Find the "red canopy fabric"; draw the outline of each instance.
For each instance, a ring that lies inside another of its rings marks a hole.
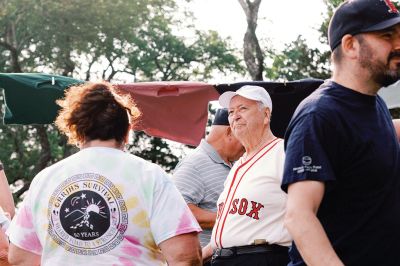
[[[190,145],[197,146],[204,135],[208,114],[208,105],[209,101],[218,99],[219,95],[226,91],[235,91],[243,85],[256,85],[264,87],[271,96],[274,108],[271,124],[272,132],[279,137],[283,137],[287,126],[294,111],[298,104],[321,84],[323,80],[308,79],[299,81],[283,82],[248,81],[226,84],[213,85],[200,82],[152,82],[125,84],[114,84],[123,92],[130,93],[143,113],[140,122],[135,129],[144,131],[150,135],[168,139]],[[53,122],[59,109],[55,102],[56,99],[63,97],[65,89],[75,84],[85,83],[83,81],[55,75],[35,73],[0,73],[0,88],[4,88],[5,96],[5,108],[4,123],[9,124],[49,124]]]
[[[193,146],[197,146],[205,134],[205,129],[208,117],[208,105],[209,101],[218,99],[219,95],[214,86],[203,82],[141,82],[143,83],[123,84],[114,84],[123,92],[130,93],[133,99],[135,100],[138,107],[142,112],[142,117],[134,129],[143,131],[152,136],[165,138]]]

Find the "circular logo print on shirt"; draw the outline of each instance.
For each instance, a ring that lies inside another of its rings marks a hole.
[[[308,166],[311,165],[312,161],[312,158],[309,156],[303,156],[302,158],[302,162],[304,166]]]
[[[92,240],[102,236],[107,231],[110,226],[110,211],[104,198],[95,192],[88,190],[83,190],[72,194],[63,202],[60,209],[63,217],[60,220],[62,226],[65,232],[74,237],[81,240]]]
[[[111,181],[101,175],[89,173],[72,176],[58,186],[51,196],[49,204],[49,215],[50,221],[48,232],[55,242],[70,252],[83,255],[96,255],[105,253],[114,248],[123,240],[123,235],[127,228],[128,218],[126,206],[121,194]]]

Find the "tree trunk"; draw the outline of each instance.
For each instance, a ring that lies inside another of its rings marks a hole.
[[[255,0],[252,2],[249,0],[238,0],[242,7],[246,16],[247,22],[247,29],[244,38],[243,50],[244,54],[244,60],[246,64],[248,70],[251,76],[252,80],[263,80],[264,62],[264,58],[256,33],[259,5],[260,7],[261,0]]]
[[[20,51],[18,49],[18,43],[15,31],[15,24],[12,22],[5,26],[5,37],[3,42],[0,42],[0,46],[1,45],[5,48],[10,51],[10,55],[12,70],[12,72],[17,73],[21,73],[22,71],[19,60],[19,55]]]
[[[44,125],[35,125],[35,126],[41,147],[41,153],[39,159],[39,160],[35,166],[35,173],[37,173],[46,167],[51,160],[51,153],[50,144],[46,131],[46,126]]]
[[[64,65],[63,69],[62,76],[72,76],[73,72],[75,68],[75,64],[71,59],[71,57],[70,52],[67,52],[64,57],[65,61],[64,60]]]
[[[62,71],[62,76],[72,76],[74,70],[76,65],[75,64],[73,60],[72,62],[71,55],[72,51],[73,51],[72,47],[73,45],[72,44],[71,37],[68,35],[64,37],[64,39],[65,47],[69,47],[65,49],[62,55],[62,60],[63,60],[62,64],[62,68],[63,72]],[[63,23],[67,26],[69,23],[68,19],[64,18],[63,21]]]

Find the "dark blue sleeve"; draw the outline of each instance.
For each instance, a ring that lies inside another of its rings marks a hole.
[[[333,171],[332,162],[337,153],[337,145],[335,139],[335,131],[332,122],[319,114],[311,113],[300,115],[292,119],[285,136],[286,155],[282,185],[282,190],[287,191],[288,185],[295,182],[306,180],[314,180],[324,182],[335,180],[335,175]]]

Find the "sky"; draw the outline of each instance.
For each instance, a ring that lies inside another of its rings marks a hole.
[[[318,29],[323,21],[326,8],[323,0],[262,0],[260,6],[258,17],[258,26],[256,32],[263,48],[263,44],[268,44],[270,49],[283,50],[287,44],[295,40],[300,34],[304,37],[310,47],[321,47]],[[247,26],[245,14],[238,0],[192,0],[188,6],[189,10],[194,13],[196,28],[203,30],[216,30],[223,37],[230,37],[234,46],[242,50],[243,39]],[[235,75],[231,76],[216,76],[209,82],[220,83],[231,82],[238,79]],[[219,106],[218,102],[211,102],[217,107]]]
[[[272,48],[278,51],[283,50],[287,44],[295,40],[300,34],[304,37],[311,48],[321,48],[321,44],[319,40],[320,35],[318,29],[323,21],[326,8],[322,0],[262,0],[258,15],[258,26],[256,32],[262,48]],[[237,0],[193,0],[188,3],[184,0],[177,0],[183,11],[185,9],[192,11],[195,18],[194,24],[196,29],[203,30],[215,30],[224,38],[231,38],[231,44],[240,51],[242,50],[243,38],[247,27],[246,18],[241,6]],[[250,78],[245,76],[232,74],[225,76],[216,76],[208,81],[214,83],[224,83],[243,78],[248,79]],[[187,31],[183,28],[177,28],[175,34],[183,36],[187,38],[192,38],[193,31]],[[125,82],[133,82],[134,80],[129,74],[118,74],[116,78]],[[325,43],[324,48],[329,49]],[[180,19],[184,20],[185,16]]]
[[[303,35],[311,47],[318,47],[320,43],[318,42],[319,34],[317,30],[323,21],[323,15],[325,11],[325,5],[322,0],[262,0],[259,11],[258,27],[256,33],[260,39],[269,39],[273,47],[280,50],[284,49],[284,44],[295,40],[299,34]],[[241,47],[244,34],[246,30],[246,17],[238,1],[236,0],[195,0],[190,4],[190,8],[197,20],[196,24],[199,29],[208,30],[210,29],[218,31],[223,37],[231,37],[236,47]]]

